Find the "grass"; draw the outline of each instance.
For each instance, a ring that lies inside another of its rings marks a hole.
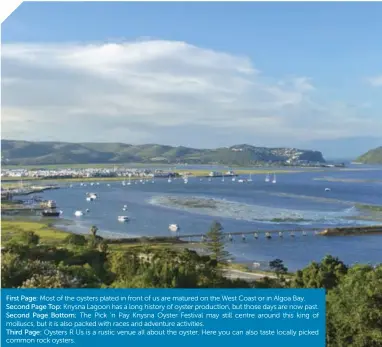
[[[68,236],[68,232],[61,231],[47,224],[41,222],[19,221],[4,221],[4,219],[1,223],[1,238],[2,242],[7,241],[14,237],[16,237],[22,232],[34,232],[40,236],[40,242],[46,244],[50,244],[55,245],[59,244]]]

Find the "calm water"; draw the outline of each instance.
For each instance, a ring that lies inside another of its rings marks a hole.
[[[324,172],[301,172],[293,174],[277,174],[277,184],[266,183],[263,175],[252,175],[253,182],[237,183],[226,177],[223,183],[221,178],[215,178],[210,182],[206,179],[190,178],[188,185],[179,179],[169,183],[164,179],[156,179],[155,183],[141,183],[124,186],[119,182],[114,182],[83,186],[76,184],[71,188],[67,187],[57,190],[44,192],[44,198],[56,200],[60,209],[64,211],[63,218],[74,220],[74,225],[69,227],[74,231],[87,233],[90,225],[97,225],[105,236],[126,237],[149,235],[169,235],[168,225],[172,223],[180,224],[182,234],[202,233],[207,231],[213,220],[219,220],[227,233],[232,232],[292,228],[326,227],[335,225],[376,224],[376,222],[359,220],[360,212],[354,207],[355,203],[382,205],[382,184],[378,182],[351,183],[319,181],[314,178],[328,177],[347,179],[382,180],[382,168],[366,171],[348,171],[328,170]],[[271,240],[261,239],[256,240],[249,234],[245,243],[239,237],[227,246],[238,261],[259,262],[282,258],[291,271],[303,267],[313,260],[319,260],[327,254],[336,256],[348,263],[360,262],[375,263],[382,261],[382,236],[378,235],[324,238],[309,234],[305,237],[297,234],[295,238],[285,237],[281,239],[275,237]],[[214,209],[199,209],[186,207],[182,204],[191,198],[214,203]],[[98,193],[99,198],[92,202],[86,202],[85,197],[86,192]],[[131,220],[127,223],[119,223],[116,217],[120,215],[128,215]],[[76,210],[86,211],[87,207],[91,211],[80,218],[73,215]],[[275,218],[284,220],[284,223],[274,223]],[[122,211],[123,204],[128,206],[128,212]],[[330,193],[325,191],[325,187],[331,187]],[[299,220],[294,222],[289,219]]]

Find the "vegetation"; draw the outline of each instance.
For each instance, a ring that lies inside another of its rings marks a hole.
[[[225,235],[223,232],[223,227],[219,222],[215,221],[212,225],[210,229],[207,233],[205,239],[205,245],[208,253],[210,254],[211,258],[222,264],[226,264],[231,257],[229,253],[225,249]]]
[[[105,163],[178,163],[211,164],[235,165],[244,166],[267,162],[283,162],[296,156],[300,159],[315,162],[325,162],[320,152],[314,151],[280,148],[263,148],[246,145],[239,145],[228,148],[206,149],[197,149],[180,146],[176,147],[155,144],[137,145],[118,143],[73,143],[51,142],[31,142],[25,141],[1,140],[3,164],[30,165],[38,165],[77,164],[92,163],[96,164]]]
[[[375,267],[364,265],[349,267],[336,257],[326,256],[321,262],[314,262],[305,268],[292,275],[286,275],[288,270],[279,258],[269,263],[277,278],[266,277],[252,282],[226,279],[222,274],[220,261],[225,262],[229,255],[225,253],[222,226],[216,222],[212,225],[205,243],[210,255],[201,255],[188,249],[160,248],[148,244],[132,245],[125,249],[113,248],[122,246],[108,243],[98,235],[97,227],[90,229],[88,235],[69,235],[38,223],[3,222],[1,278],[3,288],[170,288],[325,288],[327,292],[327,347],[382,347],[382,264]]]
[[[356,162],[358,162],[366,164],[382,164],[382,146],[381,146],[367,152],[356,159]]]

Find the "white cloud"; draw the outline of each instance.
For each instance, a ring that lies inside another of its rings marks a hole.
[[[6,44],[2,46],[2,138],[43,140],[90,141],[151,142],[205,146],[226,145],[245,142],[268,145],[294,142],[320,138],[330,138],[357,134],[370,135],[376,133],[378,126],[372,122],[371,116],[359,113],[357,108],[341,104],[319,103],[314,101],[315,88],[307,77],[294,77],[278,80],[273,80],[257,70],[249,58],[227,54],[193,46],[183,42],[161,41],[136,41],[138,42],[93,45],[67,44],[48,45],[44,44]]]
[[[382,86],[382,75],[378,76],[375,76],[368,79],[368,81],[371,85],[375,87],[379,87]]]

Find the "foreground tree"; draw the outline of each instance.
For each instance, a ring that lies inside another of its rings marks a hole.
[[[288,270],[281,259],[276,259],[274,260],[269,262],[269,266],[272,271],[275,272],[276,275],[279,280],[283,281],[284,279],[284,275],[287,274]]]
[[[98,228],[97,226],[93,225],[90,229],[90,234],[95,238],[99,229]]]
[[[348,270],[347,266],[341,261],[337,258],[331,256],[327,256],[319,263],[313,262],[307,267],[302,270],[297,271],[295,278],[292,283],[292,287],[303,288],[325,288],[329,290],[336,287],[342,278],[344,276],[345,276]]]
[[[225,250],[225,236],[222,225],[218,221],[214,221],[209,231],[207,232],[204,243],[212,259],[215,259],[219,263],[223,263],[223,264],[227,263],[231,256],[229,252]]]
[[[345,277],[344,276],[337,287],[329,291],[327,298],[327,347],[378,347],[382,346],[382,264],[375,268],[368,266],[356,266],[351,268]]]

